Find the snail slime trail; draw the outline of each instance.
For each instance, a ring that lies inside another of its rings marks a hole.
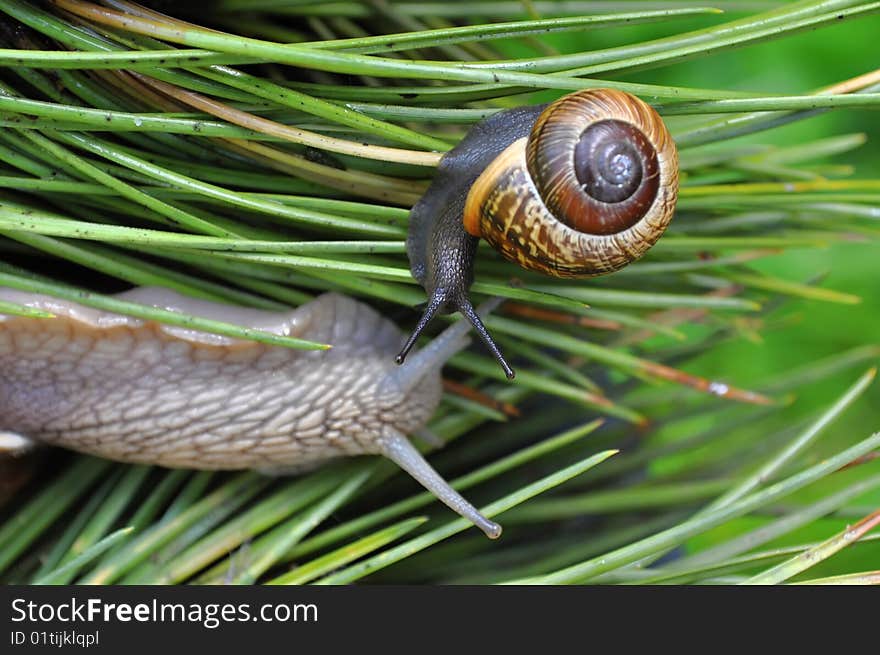
[[[444,155],[432,185],[411,211],[407,247],[412,274],[428,293],[426,309],[396,360],[402,362],[418,337],[437,314],[458,311],[468,319],[510,379],[515,374],[475,312],[469,297],[478,237],[484,237],[502,256],[526,269],[557,277],[589,277],[615,272],[644,255],[664,233],[673,215],[678,193],[678,163],[676,147],[660,116],[648,104],[625,92],[608,89],[593,89],[572,93],[550,104],[501,111],[475,125],[457,146]]]
[[[118,299],[331,345],[329,350],[306,351],[219,336],[102,311],[52,297],[0,288],[0,300],[50,313],[51,319],[0,314],[0,432],[115,460],[196,469],[253,469],[272,474],[299,471],[335,457],[380,453],[397,463],[445,504],[495,539],[502,531],[447,484],[405,437],[422,429],[435,410],[441,398],[441,367],[468,343],[469,322],[458,321],[399,368],[391,361],[405,337],[398,327],[364,303],[330,292],[290,312],[267,312],[193,299],[161,288],[139,288],[117,295]]]

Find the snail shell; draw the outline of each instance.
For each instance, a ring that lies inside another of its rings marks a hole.
[[[660,237],[671,219],[677,197],[678,165],[675,144],[656,111],[636,97],[611,89],[596,89],[572,93],[547,106],[530,106],[503,110],[476,124],[457,146],[444,155],[431,186],[411,210],[407,249],[413,276],[425,289],[428,299],[421,317],[396,359],[400,364],[435,315],[457,311],[473,324],[476,332],[510,379],[515,373],[475,312],[469,297],[479,236],[483,237],[507,258],[525,268],[556,276],[592,276],[615,271],[643,255]]]
[[[305,351],[228,338],[105,312],[55,298],[0,288],[0,300],[48,311],[54,319],[0,315],[0,433],[15,442],[14,435],[115,460],[200,469],[255,469],[273,473],[300,469],[334,457],[365,454],[382,454],[399,464],[440,499],[494,538],[501,528],[481,515],[441,478],[404,436],[422,429],[437,407],[441,394],[440,370],[444,362],[467,343],[468,324],[460,320],[414,356],[406,367],[396,367],[391,360],[404,338],[398,327],[366,305],[339,294],[325,294],[295,310],[277,313],[240,308],[182,296],[164,289],[142,288],[121,294],[116,298],[333,345],[329,350]]]
[[[483,237],[508,259],[525,268],[558,277],[590,276],[613,272],[642,256],[660,237],[672,218],[678,190],[678,165],[676,147],[660,116],[648,105],[632,95],[610,88],[575,92],[549,105],[538,117],[528,137],[515,140],[480,174],[466,198],[463,221],[468,234]]]

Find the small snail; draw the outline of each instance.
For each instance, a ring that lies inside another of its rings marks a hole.
[[[447,359],[467,344],[468,323],[460,320],[418,353],[406,367],[398,368],[390,360],[403,341],[403,332],[368,306],[340,294],[327,293],[293,311],[278,313],[239,308],[185,297],[160,288],[140,288],[116,296],[120,299],[333,345],[330,350],[304,351],[223,337],[104,312],[55,298],[0,288],[0,300],[48,311],[53,319],[0,315],[0,435],[19,448],[23,437],[115,460],[202,469],[258,469],[268,473],[292,471],[341,455],[382,454],[393,460],[450,507],[495,539],[502,531],[450,487],[404,436],[420,430],[432,415],[441,397],[440,370]]]
[[[592,276],[613,272],[639,258],[659,239],[672,218],[678,190],[678,165],[675,144],[658,114],[648,104],[624,92],[607,88],[576,92],[547,105],[517,108],[500,112],[475,125],[462,141],[443,157],[432,185],[411,210],[407,249],[413,276],[425,289],[429,298],[421,319],[396,359],[401,364],[415,341],[436,314],[460,311],[472,324],[510,379],[515,375],[474,310],[468,296],[478,239],[481,235],[506,258],[532,270],[559,277]]]

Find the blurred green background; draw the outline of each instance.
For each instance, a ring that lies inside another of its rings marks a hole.
[[[803,281],[825,274],[820,286],[855,294],[862,299],[858,305],[845,305],[792,299],[767,319],[785,318],[785,328],[760,332],[760,342],[743,337],[716,347],[686,365],[688,371],[711,378],[721,378],[747,388],[760,385],[761,381],[805,363],[858,346],[880,342],[880,241],[843,243],[824,249],[793,249],[750,265],[754,268],[783,279]],[[880,16],[875,15],[830,27],[669,66],[620,76],[623,80],[659,84],[745,90],[774,94],[803,93],[880,68]],[[737,142],[790,144],[843,134],[862,133],[868,138],[862,147],[827,162],[854,166],[852,178],[876,178],[880,172],[880,121],[876,112],[853,110],[833,111],[766,132],[740,138]],[[880,429],[880,384],[874,383],[862,399],[828,430],[817,447],[822,453],[840,449]],[[583,39],[590,39],[589,49],[614,46],[707,26],[714,19],[703,18],[660,25],[650,24],[621,29],[560,36],[553,41],[561,51],[584,50]],[[804,388],[792,407],[802,416],[815,408],[827,406],[859,373],[851,369]],[[857,551],[844,551],[820,568],[830,574],[857,563],[866,568],[878,568],[880,545],[870,544]],[[779,545],[826,538],[840,528],[840,518],[826,518],[787,536]],[[735,521],[694,541],[694,545],[726,539],[733,533],[756,528],[760,521],[748,518]],[[801,495],[800,500],[816,497],[822,490],[821,484]],[[866,497],[868,505],[880,506],[880,490]],[[717,22],[747,15],[728,10]],[[709,3],[722,9],[729,3]],[[880,207],[876,210],[880,228]]]
[[[730,375],[732,362],[736,362],[737,381],[747,385],[802,363],[880,339],[880,277],[878,273],[879,242],[843,243],[826,249],[793,249],[752,265],[769,274],[802,282],[816,275],[828,274],[820,286],[856,294],[863,302],[853,306],[807,301],[791,301],[775,314],[793,317],[798,322],[783,330],[762,333],[763,344],[742,339],[716,348],[693,363],[695,372],[708,376]],[[661,84],[677,84],[774,93],[802,93],[871,71],[880,65],[880,17],[874,16],[840,25],[664,68],[630,74],[626,79]],[[853,177],[876,177],[880,168],[880,123],[876,112],[843,110],[828,113],[740,140],[761,143],[791,143],[850,133],[865,133],[867,144],[829,163],[846,163],[855,166]],[[860,434],[880,429],[880,385],[874,385],[863,401],[840,422],[838,431],[855,430]],[[842,388],[840,376],[809,389],[811,396],[801,399],[810,404],[824,403]],[[628,29],[628,38],[646,38],[649,31],[658,32],[658,26],[645,25]],[[601,40],[605,37],[600,32],[589,37]]]

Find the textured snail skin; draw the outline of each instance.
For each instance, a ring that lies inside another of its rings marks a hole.
[[[678,168],[675,144],[655,110],[634,96],[608,88],[573,93],[551,104],[502,111],[475,125],[462,141],[443,158],[433,183],[411,212],[407,248],[412,274],[424,286],[429,298],[423,315],[397,360],[401,361],[436,313],[459,311],[469,318],[510,379],[514,373],[478,319],[471,318],[468,291],[472,284],[477,238],[482,236],[508,259],[525,268],[560,277],[591,276],[615,271],[643,255],[661,236],[672,217],[678,189]],[[609,168],[585,166],[583,159],[597,155],[611,167],[608,180],[599,180],[594,171]],[[625,174],[636,172],[638,179],[617,183],[622,161]],[[581,190],[598,188],[599,199],[590,199]],[[542,192],[533,178],[541,179]],[[632,153],[639,158],[632,164]]]
[[[407,251],[413,276],[425,289],[428,295],[428,303],[420,322],[397,358],[400,364],[419,335],[435,315],[459,311],[472,322],[478,334],[502,364],[509,378],[514,375],[475,313],[468,294],[473,278],[474,261],[478,239],[466,232],[462,220],[466,198],[471,187],[487,166],[515,140],[527,135],[545,105],[511,109],[500,112],[476,124],[457,146],[444,155],[431,185],[410,212]]]
[[[413,357],[406,367],[399,368],[390,361],[404,337],[398,328],[366,305],[339,294],[326,294],[293,311],[278,313],[239,308],[184,297],[163,289],[141,288],[116,296],[125,300],[333,345],[328,351],[304,351],[217,336],[99,311],[53,298],[0,289],[0,300],[49,311],[55,318],[32,318],[0,314],[0,432],[16,433],[41,442],[120,461],[202,469],[257,469],[272,473],[300,469],[334,457],[376,453],[392,458],[446,503],[494,538],[501,528],[483,517],[443,481],[404,436],[422,428],[435,410],[441,395],[440,369],[446,360],[466,344],[467,323],[459,321]]]

